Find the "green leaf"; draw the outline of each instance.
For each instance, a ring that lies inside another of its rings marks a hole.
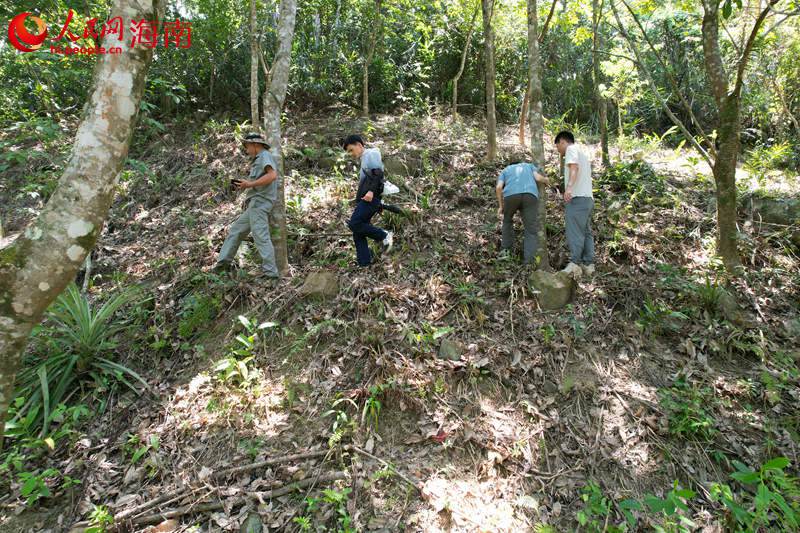
[[[791,463],[788,459],[784,457],[778,457],[772,459],[763,465],[762,470],[781,470],[787,467]]]
[[[732,13],[732,4],[731,0],[725,0],[725,3],[723,4],[722,13],[724,18],[726,19],[730,18],[730,17]]]
[[[759,483],[755,499],[756,511],[760,515],[764,510],[768,508],[771,500],[771,494],[768,488],[764,483]]]
[[[754,484],[760,480],[760,476],[756,473],[751,471],[752,472],[735,472],[731,474],[731,477],[744,484]]]

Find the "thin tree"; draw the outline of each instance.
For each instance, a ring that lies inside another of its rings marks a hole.
[[[537,4],[537,0],[527,0],[528,40],[528,85],[530,89],[530,98],[529,119],[531,134],[531,143],[530,148],[533,161],[537,164],[543,166],[545,162],[543,135],[544,126],[542,108],[541,58],[539,48],[539,38]],[[546,191],[540,191],[538,203],[538,232],[540,268],[546,269],[550,268],[546,236],[546,220],[547,198]]]
[[[531,89],[530,78],[529,76],[523,100],[519,123],[519,144],[523,147],[526,143],[526,135],[525,131],[528,120],[528,114]],[[545,38],[557,4],[560,0],[553,0],[550,10],[538,37],[538,45],[541,46]],[[539,53],[539,63],[541,66],[541,61],[540,52]]]
[[[492,26],[492,20],[494,12],[495,0],[482,0],[482,7],[484,38],[485,87],[487,134],[487,161],[494,161],[497,151],[496,128],[495,83],[495,76],[494,37]]]
[[[267,140],[271,147],[271,152],[278,166],[279,181],[277,201],[271,213],[271,223],[273,243],[275,247],[277,266],[282,275],[286,275],[289,269],[288,258],[286,213],[285,204],[285,178],[281,142],[281,115],[287,92],[290,68],[292,44],[294,35],[297,6],[296,0],[281,0],[278,25],[278,48],[270,70],[268,71],[266,88],[263,99],[264,129]],[[264,62],[264,69],[267,70]]]
[[[719,24],[721,0],[703,0],[702,36],[705,65],[710,87],[718,110],[717,138],[718,146],[713,166],[713,174],[716,186],[717,212],[717,250],[728,272],[738,272],[741,262],[737,247],[737,224],[735,171],[740,148],[741,111],[741,96],[746,69],[754,45],[764,21],[778,0],[768,0],[755,21],[739,58],[735,66],[736,74],[732,84],[724,65],[719,43]],[[731,8],[729,0],[725,8],[729,16]]]
[[[383,21],[381,13],[381,4],[382,0],[375,0],[375,11],[373,15],[373,20],[366,32],[368,34],[367,49],[364,58],[362,74],[362,116],[369,116],[369,68],[372,62],[379,38],[382,32],[382,27]]]
[[[600,69],[600,64],[599,51],[603,46],[601,25],[603,5],[599,0],[592,0],[592,28],[593,32],[592,51],[592,68],[593,86],[595,102],[598,112],[598,116],[601,145],[602,162],[604,166],[609,166],[609,155],[607,113],[607,104],[601,88],[603,78]]]
[[[720,6],[725,17],[729,16],[732,9],[730,2],[722,0],[703,0],[702,38],[706,72],[717,109],[716,144],[704,133],[682,94],[679,98],[693,123],[700,133],[702,145],[670,108],[666,100],[661,94],[638,47],[638,39],[631,36],[624,26],[615,4],[611,1],[611,6],[620,31],[635,55],[637,65],[667,115],[711,167],[716,187],[717,213],[717,251],[728,273],[736,274],[740,271],[741,261],[737,247],[736,193],[735,174],[739,151],[741,97],[746,69],[754,46],[765,20],[779,0],[769,0],[747,33],[748,37],[734,66],[736,74],[732,81],[724,66],[719,42]],[[622,0],[651,50],[667,73],[667,77],[674,89],[681,93],[676,81],[647,35],[636,14],[630,6]]]
[[[461,56],[459,68],[453,79],[452,114],[453,119],[456,119],[458,115],[457,103],[458,99],[458,83],[463,73],[474,30],[475,20],[479,11],[479,7],[477,4],[470,21],[465,44]]]
[[[259,118],[259,78],[258,74],[259,56],[259,49],[257,35],[257,17],[256,0],[250,0],[250,37],[251,53],[250,76],[250,94],[251,122],[254,127],[258,127],[260,123]]]
[[[0,253],[0,385],[0,448],[8,407],[14,395],[15,379],[30,332],[41,320],[46,309],[74,277],[100,234],[114,197],[118,176],[126,157],[145,86],[145,79],[153,54],[153,49],[140,42],[131,47],[123,47],[120,54],[105,54],[100,57],[94,70],[93,87],[74,141],[70,159],[56,189],[37,219],[7,248]],[[160,0],[141,2],[134,0],[115,0],[110,17],[122,17],[125,27],[138,20],[162,20],[165,4]]]

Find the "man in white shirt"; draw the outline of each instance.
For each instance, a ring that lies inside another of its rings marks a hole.
[[[593,208],[591,165],[589,158],[584,149],[576,144],[573,134],[568,131],[561,131],[556,136],[555,143],[559,153],[564,159],[564,182],[565,220],[566,238],[570,253],[570,261],[564,271],[576,278],[583,274],[590,275],[594,273],[594,243],[591,228],[591,215]]]

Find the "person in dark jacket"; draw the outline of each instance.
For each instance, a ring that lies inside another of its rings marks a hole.
[[[381,210],[381,196],[383,192],[384,169],[379,148],[365,148],[363,138],[358,135],[350,135],[342,141],[342,148],[353,158],[360,160],[359,183],[355,200],[356,206],[347,225],[353,233],[358,265],[362,267],[370,266],[373,259],[368,243],[367,238],[382,242],[385,253],[393,247],[393,235],[392,231],[386,231],[371,224],[372,217]]]

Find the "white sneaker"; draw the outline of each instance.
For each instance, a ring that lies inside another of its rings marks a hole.
[[[592,276],[595,272],[595,265],[593,264],[587,264],[582,266],[582,270],[584,275],[588,276]]]
[[[389,231],[387,231],[387,235],[383,241],[382,242],[382,243],[384,247],[384,252],[388,252],[392,249],[393,245],[393,232]]]
[[[582,273],[582,270],[580,266],[572,262],[571,262],[561,271],[566,273],[576,279],[580,277]]]

